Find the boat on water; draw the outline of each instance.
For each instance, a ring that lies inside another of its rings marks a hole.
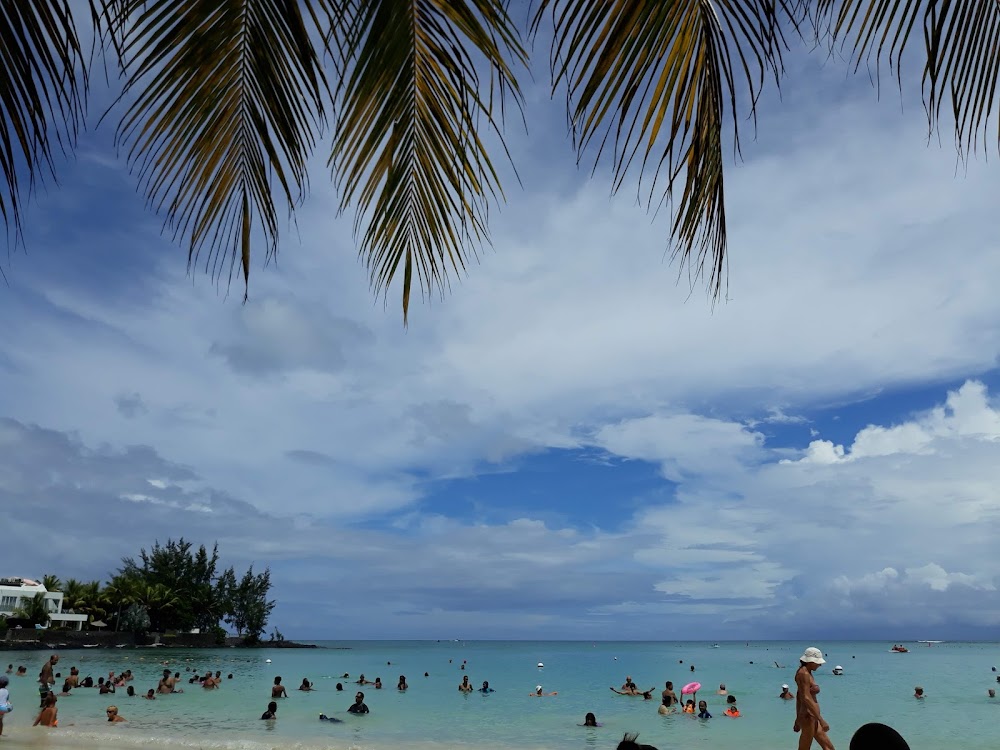
[[[894,644],[890,650],[891,652],[902,653],[907,653],[908,649],[901,644]]]
[[[712,644],[711,648],[720,648],[720,644],[716,643],[714,644]]]
[[[83,649],[84,648],[98,648],[100,644],[82,644]]]

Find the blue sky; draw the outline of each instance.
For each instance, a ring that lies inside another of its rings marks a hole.
[[[254,262],[249,303],[199,273],[187,275],[185,252],[164,238],[102,128],[85,133],[74,159],[60,166],[61,185],[39,192],[27,214],[25,248],[13,249],[3,264],[0,417],[0,495],[5,575],[99,577],[154,540],[178,535],[220,547],[228,563],[271,565],[278,604],[273,620],[290,638],[975,638],[988,633],[1000,614],[995,540],[1000,529],[999,256],[993,218],[1000,173],[983,159],[959,166],[949,144],[928,143],[918,96],[875,93],[866,80],[796,50],[780,99],[770,91],[761,104],[757,137],[745,136],[743,161],[727,170],[730,259],[728,300],[715,305],[682,282],[664,254],[669,217],[650,218],[625,190],[611,199],[607,174],[576,169],[560,101],[550,101],[541,65],[526,92],[529,133],[510,127],[510,146],[525,188],[508,179],[509,202],[492,218],[494,245],[445,298],[416,305],[404,330],[395,289],[385,304],[371,295],[347,217],[338,218],[320,153],[313,171],[313,193],[284,234],[277,263]]]

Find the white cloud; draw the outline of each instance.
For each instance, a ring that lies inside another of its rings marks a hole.
[[[298,217],[302,245],[286,240],[278,268],[253,271],[249,304],[223,299],[203,278],[186,284],[183,252],[162,240],[118,175],[84,160],[66,169],[62,199],[42,200],[44,236],[9,274],[15,291],[0,295],[0,315],[25,324],[5,328],[1,413],[20,425],[0,423],[0,486],[15,508],[25,499],[61,510],[58,493],[135,515],[141,533],[172,533],[190,523],[280,561],[297,550],[316,558],[315,571],[298,561],[298,579],[320,584],[344,561],[337,544],[361,557],[385,612],[407,609],[407,627],[472,606],[540,611],[564,597],[567,612],[612,612],[617,605],[711,617],[725,611],[783,614],[841,586],[847,613],[886,612],[900,600],[853,583],[892,569],[929,603],[973,589],[987,596],[998,572],[991,545],[998,529],[1000,418],[983,385],[971,380],[935,409],[897,424],[873,424],[849,439],[828,440],[815,422],[815,440],[789,460],[766,442],[764,425],[797,426],[816,404],[841,403],[901,386],[966,378],[994,367],[1000,350],[1000,254],[991,218],[1000,172],[976,162],[956,180],[952,153],[925,148],[922,117],[886,115],[867,90],[845,89],[827,72],[821,80],[790,77],[783,101],[762,103],[759,141],[746,147],[747,163],[727,173],[731,273],[728,301],[713,307],[675,282],[677,269],[662,261],[669,222],[647,220],[627,194],[609,201],[607,183],[565,178],[573,156],[554,156],[552,135],[511,138],[528,187],[493,219],[495,245],[445,299],[415,308],[404,331],[395,301],[373,304],[347,221],[333,218],[334,195],[322,182]],[[677,487],[676,498],[642,497],[613,512],[615,532],[566,529],[558,520],[525,517],[499,526],[426,517],[419,505],[427,480],[474,475],[487,465],[552,448],[583,448],[656,464]],[[339,525],[389,514],[409,518],[394,534],[343,530]],[[113,204],[114,220],[89,222],[85,234],[72,233],[74,210],[98,216]],[[32,519],[7,519],[18,537],[31,538]],[[972,619],[972,600],[947,600]],[[289,599],[313,594],[297,590],[288,570]],[[101,250],[101,262],[70,264]]]

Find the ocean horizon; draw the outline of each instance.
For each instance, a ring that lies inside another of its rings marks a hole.
[[[792,684],[798,657],[807,645],[817,645],[827,654],[827,663],[817,672],[821,705],[836,746],[846,748],[854,731],[865,722],[880,721],[898,728],[914,750],[946,750],[961,736],[963,750],[993,749],[1000,704],[986,696],[996,682],[995,663],[1000,661],[1000,646],[990,642],[941,642],[928,647],[909,640],[909,654],[891,653],[891,642],[875,641],[444,641],[313,641],[319,649],[95,649],[62,651],[57,670],[65,676],[72,665],[94,677],[132,668],[138,695],[154,686],[165,665],[181,673],[183,693],[148,701],[123,693],[101,696],[96,689],[79,689],[59,700],[59,729],[31,728],[37,709],[36,677],[46,652],[0,651],[0,662],[27,666],[28,676],[9,680],[14,711],[6,717],[3,742],[13,748],[35,747],[44,738],[45,746],[200,747],[224,750],[261,750],[275,747],[383,750],[392,747],[477,748],[577,750],[581,748],[614,748],[625,732],[639,732],[641,741],[660,747],[739,747],[755,750],[794,746],[794,702],[777,699],[782,683]],[[682,714],[658,715],[658,697],[667,679],[678,689],[694,679],[703,684],[697,698],[707,700],[714,718],[705,722]],[[361,673],[369,680],[382,678],[383,690],[363,686],[370,715],[347,715]],[[290,695],[280,701],[276,722],[261,721],[275,676],[280,676]],[[187,683],[192,674],[208,670],[223,672],[223,687],[212,692]],[[627,675],[642,689],[653,688],[655,700],[618,696],[607,688],[620,687]],[[722,682],[737,699],[742,718],[723,717],[725,698],[715,693]],[[477,689],[485,679],[496,692],[463,694],[456,689],[466,674]],[[108,725],[103,710],[109,703],[117,704],[128,723]],[[593,729],[581,727],[585,713],[592,711],[603,726]],[[538,699],[528,697],[538,684],[559,695]],[[316,685],[311,693],[296,690],[304,677]],[[920,702],[912,697],[915,685],[924,687],[927,697]],[[405,692],[395,690],[401,673],[411,687]],[[320,712],[343,720],[339,724],[319,721]],[[844,666],[843,677],[830,674],[834,665]]]

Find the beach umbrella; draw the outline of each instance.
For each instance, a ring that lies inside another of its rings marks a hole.
[[[99,620],[95,620],[90,623],[91,627],[100,629],[106,627],[107,627],[107,623]]]

